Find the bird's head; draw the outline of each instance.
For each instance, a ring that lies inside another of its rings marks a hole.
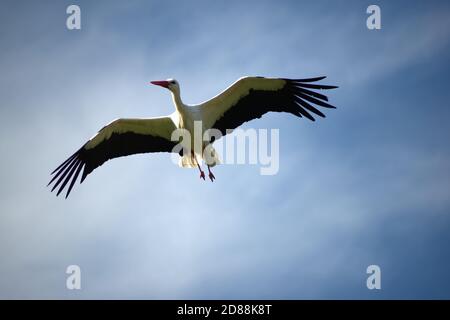
[[[157,85],[168,89],[169,90],[174,93],[177,92],[179,92],[179,85],[177,80],[173,79],[167,79],[169,80],[159,81],[151,81],[151,84]]]

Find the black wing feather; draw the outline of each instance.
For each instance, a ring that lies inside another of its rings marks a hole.
[[[308,89],[324,90],[337,88],[337,86],[323,85],[310,83],[325,79],[325,76],[312,78],[304,79],[285,79],[286,85],[281,89],[277,91],[255,90],[250,90],[249,94],[241,99],[238,103],[226,111],[215,123],[212,127],[221,131],[223,135],[227,134],[229,130],[233,130],[248,121],[262,117],[265,113],[272,112],[287,112],[299,117],[303,116],[314,122],[314,118],[309,112],[325,118],[325,115],[311,104],[312,103],[322,107],[331,108],[336,108],[325,102],[329,99],[323,94]]]
[[[323,113],[314,107],[310,104],[298,97],[296,97],[296,101],[304,108],[311,112],[315,113],[315,114],[324,118],[326,117]]]
[[[301,100],[303,100],[303,99],[318,105],[327,108],[335,108],[335,107],[327,103],[315,98],[308,95],[302,93],[298,93],[297,96],[300,97]]]
[[[112,133],[110,138],[103,141],[93,148],[87,150],[86,144],[65,161],[52,172],[54,175],[48,185],[49,185],[59,177],[59,178],[52,188],[52,192],[61,184],[59,189],[57,195],[61,193],[72,177],[72,179],[66,194],[66,198],[70,193],[82,169],[84,168],[80,183],[94,170],[110,159],[134,154],[156,152],[172,152],[176,143],[161,137],[134,133],[135,132],[126,132],[124,133]]]

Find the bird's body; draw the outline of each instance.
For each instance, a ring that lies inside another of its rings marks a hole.
[[[196,105],[187,105],[183,103],[180,93],[180,89],[177,80],[155,81],[151,83],[170,89],[172,96],[175,110],[170,116],[144,119],[117,119],[105,126],[76,152],[52,172],[53,177],[49,184],[55,181],[52,191],[59,186],[58,195],[70,181],[66,196],[68,196],[82,169],[84,168],[81,179],[82,183],[86,176],[109,159],[138,153],[159,152],[177,152],[181,154],[180,163],[181,167],[198,167],[200,171],[200,177],[205,179],[204,172],[200,169],[201,161],[206,160],[211,181],[215,179],[210,168],[219,162],[218,157],[213,148],[207,151],[214,156],[205,159],[203,152],[206,147],[210,147],[215,138],[204,139],[204,135],[213,129],[225,135],[245,122],[258,118],[268,112],[288,112],[299,117],[305,117],[314,121],[310,113],[325,117],[323,113],[317,109],[312,104],[327,108],[335,108],[327,103],[328,98],[316,91],[310,90],[332,89],[337,87],[312,83],[326,78],[324,77],[292,80],[291,79],[254,77],[245,77],[240,79],[218,95],[207,101]],[[190,139],[182,139],[181,145],[183,149],[177,148],[179,140],[174,138],[174,132],[185,131],[189,133]]]

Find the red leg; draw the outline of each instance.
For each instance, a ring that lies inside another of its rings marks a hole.
[[[202,172],[200,165],[197,163],[198,168],[200,172],[200,178],[204,180],[205,180],[205,174],[203,170]]]
[[[211,170],[209,165],[208,164],[207,169],[208,167],[209,177],[212,183],[214,180],[215,179],[216,179]]]
[[[205,180],[205,174],[203,170],[201,168],[199,164],[196,159],[194,152],[191,152],[191,155],[193,159],[195,159],[196,164],[197,162],[197,166],[200,172],[200,178],[204,180]]]

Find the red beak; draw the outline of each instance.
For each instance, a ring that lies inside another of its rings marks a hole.
[[[164,88],[168,88],[169,86],[169,82],[167,81],[151,81],[151,85],[152,84],[164,87]]]

